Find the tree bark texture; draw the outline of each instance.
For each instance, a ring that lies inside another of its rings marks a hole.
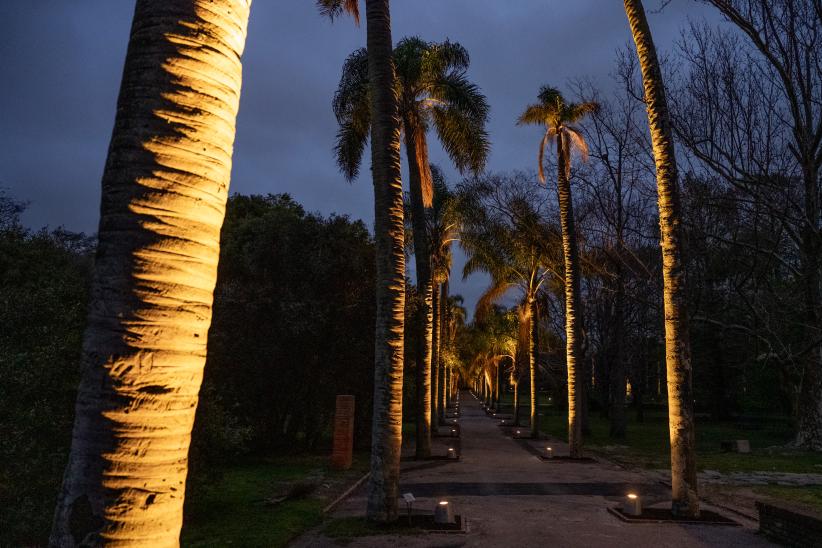
[[[666,349],[667,382],[672,482],[672,510],[675,515],[695,517],[699,515],[699,502],[697,488],[691,359],[685,289],[681,227],[682,216],[678,186],[678,177],[672,129],[661,71],[651,33],[641,0],[624,0],[625,9],[635,43],[643,80],[645,99],[657,176],[658,203],[661,238]]]
[[[178,546],[181,527],[189,444],[203,371],[220,247],[220,234],[229,187],[235,130],[242,78],[241,56],[245,42],[250,0],[138,0],[135,9],[113,131],[103,176],[99,236],[82,357],[82,369],[69,458],[55,512],[50,545]]]

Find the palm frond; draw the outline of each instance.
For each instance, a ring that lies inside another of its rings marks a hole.
[[[568,139],[567,142],[568,153],[571,149],[575,149],[579,152],[583,162],[587,162],[589,157],[589,152],[588,145],[582,133],[579,129],[572,126],[564,125],[565,133]]]
[[[578,121],[587,115],[598,112],[600,109],[600,104],[593,101],[587,101],[589,102],[577,103],[572,103],[567,106],[568,115],[567,116],[567,121],[573,123]]]
[[[339,167],[349,181],[357,177],[361,163],[364,149],[368,141],[370,128],[370,111],[367,51],[363,48],[355,51],[345,60],[340,81],[332,102],[332,108],[339,124],[334,152]]]
[[[353,181],[358,175],[363,155],[364,149],[369,137],[369,127],[367,123],[348,121],[341,124],[337,134],[334,152],[338,166],[348,181]]]
[[[549,110],[544,104],[530,104],[517,120],[517,125],[545,125],[549,114]]]
[[[432,111],[434,126],[443,147],[453,162],[456,168],[462,173],[470,171],[476,174],[484,169],[490,150],[490,139],[484,123],[456,108],[450,107],[435,107]]]
[[[428,94],[442,105],[454,108],[473,118],[479,123],[486,123],[490,108],[486,98],[478,86],[469,81],[462,72],[447,72],[436,77],[429,82],[427,86]]]
[[[538,98],[541,104],[546,105],[551,105],[557,107],[564,105],[564,99],[560,91],[556,88],[545,85],[540,88],[538,95]]]
[[[494,304],[507,293],[512,286],[512,284],[506,281],[502,281],[492,280],[492,284],[478,299],[475,310],[475,318],[481,322],[485,319],[490,312]]]
[[[350,14],[354,20],[355,24],[359,25],[360,21],[358,0],[317,0],[317,6],[321,14],[328,17],[333,20],[344,13]]]
[[[405,92],[413,94],[423,78],[423,60],[433,45],[417,36],[403,37],[397,44],[394,49],[393,54],[396,72],[399,81]]]
[[[344,62],[340,80],[332,102],[332,107],[338,122],[342,122],[356,108],[363,102],[367,102],[369,90],[368,57],[366,48],[360,48],[351,53]]]
[[[459,43],[447,40],[441,43],[433,43],[429,45],[429,49],[424,58],[424,74],[435,77],[448,72],[462,72],[468,69],[470,62],[470,58],[466,49]]]
[[[479,272],[487,272],[487,268],[486,264],[482,261],[480,257],[476,255],[468,257],[463,267],[463,279],[467,279],[470,275]]]
[[[549,134],[550,130],[545,132],[539,146],[538,157],[538,174],[540,182],[545,183],[546,180],[544,172],[544,152],[549,140]]]

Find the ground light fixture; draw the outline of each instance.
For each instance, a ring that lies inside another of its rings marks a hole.
[[[448,458],[451,459],[456,459],[457,457],[455,449],[453,447],[449,447],[448,450]]]
[[[628,493],[625,499],[623,506],[623,512],[628,515],[635,516],[640,516],[642,513],[642,509],[641,500],[638,494],[634,493]]]
[[[407,509],[409,524],[410,525],[412,521],[412,506],[416,499],[413,494],[409,492],[402,495],[407,507]]]
[[[553,458],[553,451],[552,447],[546,447],[546,457],[550,459],[551,458]]]
[[[451,505],[448,501],[442,500],[436,504],[434,511],[434,522],[437,524],[451,524],[455,521]]]

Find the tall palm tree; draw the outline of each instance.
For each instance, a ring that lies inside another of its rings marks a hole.
[[[351,116],[358,121],[367,120],[367,124],[354,123],[352,128],[364,146],[370,132],[372,159],[371,165],[375,196],[376,298],[375,367],[371,459],[371,473],[368,486],[367,517],[373,521],[388,522],[396,520],[398,515],[399,473],[402,436],[402,406],[405,280],[404,221],[400,150],[400,122],[396,92],[397,81],[392,55],[392,43],[389,0],[366,0],[367,42],[367,61],[358,67],[368,77],[368,98]],[[358,2],[354,0],[318,0],[320,10],[332,17],[348,11],[358,21]]]
[[[508,180],[493,178],[486,181],[478,180],[460,185],[459,208],[461,217],[460,244],[469,255],[463,270],[463,278],[475,272],[484,272],[491,277],[491,285],[477,302],[476,314],[480,319],[490,311],[493,304],[513,290],[518,290],[527,309],[530,324],[527,354],[531,386],[530,391],[530,432],[532,437],[538,437],[538,408],[537,373],[539,311],[537,304],[537,293],[551,274],[555,275],[550,245],[557,240],[552,229],[546,225],[539,210],[535,207],[528,182],[518,179]]]
[[[443,354],[443,347],[448,344],[448,317],[447,313],[450,309],[450,299],[448,295],[448,284],[450,277],[452,256],[451,251],[452,245],[458,238],[457,231],[459,223],[454,196],[448,188],[442,173],[436,166],[432,166],[432,185],[433,193],[432,206],[428,209],[426,217],[426,232],[428,236],[433,289],[437,294],[437,306],[433,308],[435,329],[432,347],[433,405],[433,415],[438,419],[433,423],[444,422],[447,403],[447,378],[439,383],[439,372]]]
[[[662,75],[651,33],[641,0],[624,0],[624,6],[635,43],[643,79],[645,100],[656,168],[662,261],[666,343],[666,355],[672,484],[672,512],[676,515],[694,517],[699,515],[699,502],[697,490],[691,361],[684,277],[681,225],[682,214],[679,196],[676,158],[670,118]]]
[[[582,153],[583,159],[587,158],[587,145],[580,130],[573,125],[598,108],[595,102],[567,103],[560,92],[554,88],[543,86],[538,95],[539,102],[528,106],[518,120],[518,125],[532,124],[545,126],[545,132],[540,143],[538,155],[538,169],[540,181],[545,182],[543,163],[545,147],[552,141],[556,141],[558,176],[557,180],[565,269],[565,310],[566,358],[568,383],[568,440],[571,458],[582,457],[582,390],[578,389],[578,377],[577,364],[581,365],[581,330],[582,306],[579,287],[580,268],[570,183],[570,162],[572,148]]]
[[[83,371],[78,393],[70,454],[55,512],[50,542],[53,546],[120,544],[163,546],[177,545],[181,527],[189,444],[203,371],[217,270],[220,236],[230,179],[235,123],[241,90],[241,58],[251,0],[217,0],[205,6],[189,1],[137,0],[111,141],[103,177],[99,238],[82,359]]]
[[[418,368],[417,391],[418,414],[417,429],[417,457],[430,456],[431,413],[437,402],[431,400],[432,386],[437,387],[436,376],[432,384],[432,360],[434,352],[435,332],[434,284],[432,278],[430,237],[426,228],[426,209],[432,205],[433,179],[428,157],[427,131],[432,127],[444,148],[460,172],[480,172],[483,168],[489,151],[489,143],[485,127],[489,106],[478,88],[465,77],[470,57],[461,45],[447,41],[440,43],[427,42],[413,36],[399,41],[393,54],[397,75],[397,94],[408,163],[412,226],[418,289],[423,298],[424,311],[421,315],[422,367]],[[340,168],[351,179],[357,175],[368,136],[369,118],[369,72],[363,68],[368,64],[369,51],[360,49],[351,54],[344,65],[343,72],[334,100],[334,110],[340,126],[337,138],[336,153]]]

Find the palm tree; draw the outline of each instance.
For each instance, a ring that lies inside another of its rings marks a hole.
[[[682,253],[681,210],[674,142],[662,75],[651,33],[641,0],[624,0],[624,6],[635,43],[643,79],[645,100],[656,168],[662,261],[666,343],[666,355],[672,483],[672,511],[674,515],[696,517],[699,513],[696,469],[691,362]]]
[[[206,11],[193,2],[137,0],[111,143],[103,176],[99,238],[82,359],[83,372],[78,392],[70,454],[55,512],[50,542],[52,546],[119,544],[176,546],[181,528],[189,443],[203,371],[219,254],[220,232],[225,212],[242,75],[241,64],[250,5],[249,0],[215,0]]]
[[[402,433],[402,407],[405,277],[403,201],[401,177],[400,138],[400,123],[397,98],[395,92],[397,81],[393,60],[389,0],[366,0],[367,42],[368,59],[357,69],[364,71],[368,82],[368,100],[350,115],[358,121],[367,119],[368,125],[354,123],[352,128],[364,145],[370,131],[372,157],[371,167],[375,194],[376,301],[375,366],[371,459],[371,473],[368,486],[367,517],[373,521],[392,522],[398,517],[399,473]],[[354,0],[319,0],[318,5],[323,13],[334,17],[346,11],[359,20],[358,2]]]
[[[428,157],[427,131],[432,127],[446,151],[460,172],[483,170],[490,144],[484,127],[489,112],[487,102],[476,86],[466,79],[465,72],[470,64],[468,54],[462,46],[453,42],[434,43],[411,37],[399,41],[393,54],[397,75],[397,94],[408,163],[412,225],[418,289],[423,298],[424,311],[421,315],[422,367],[418,369],[417,390],[418,415],[417,428],[417,457],[429,457],[432,409],[436,409],[436,390],[431,401],[432,388],[438,388],[434,355],[436,309],[431,264],[431,242],[426,226],[426,209],[431,206],[433,194],[433,179]],[[339,86],[334,99],[334,110],[340,126],[335,149],[339,166],[349,179],[356,177],[368,136],[369,118],[369,74],[366,69],[369,53],[361,49],[351,54],[345,63]],[[434,378],[432,383],[432,362]]]
[[[567,103],[560,92],[554,88],[543,86],[538,95],[539,102],[528,106],[518,120],[518,125],[532,124],[545,126],[545,132],[540,143],[538,155],[538,169],[540,181],[545,182],[543,167],[544,150],[549,142],[556,140],[558,176],[557,180],[565,269],[565,311],[566,357],[568,384],[568,440],[571,458],[582,457],[582,391],[578,389],[578,378],[577,363],[581,361],[581,333],[582,303],[580,297],[579,283],[580,269],[570,184],[570,157],[572,148],[581,152],[583,159],[587,159],[587,145],[580,130],[573,126],[585,116],[599,108],[595,102]]]
[[[433,415],[439,419],[433,423],[444,422],[447,403],[447,379],[439,382],[439,364],[443,362],[442,358],[443,354],[442,348],[448,343],[448,315],[450,299],[448,295],[448,284],[450,277],[452,256],[451,251],[452,243],[457,240],[458,218],[454,196],[449,190],[442,173],[436,166],[431,166],[433,195],[432,206],[428,209],[426,217],[426,233],[428,237],[433,290],[437,292],[436,299],[437,306],[433,307],[435,328],[432,347],[433,395]]]
[[[534,205],[528,182],[520,178],[509,179],[492,178],[486,181],[475,180],[461,185],[458,205],[461,217],[460,244],[469,255],[463,270],[464,278],[475,272],[486,272],[491,278],[491,284],[478,301],[475,314],[480,319],[491,310],[491,306],[513,289],[520,291],[530,324],[527,354],[530,377],[530,429],[532,437],[538,437],[537,369],[539,310],[537,304],[537,293],[551,273],[555,274],[552,268],[551,245],[556,239],[552,229],[542,221],[542,212]]]

